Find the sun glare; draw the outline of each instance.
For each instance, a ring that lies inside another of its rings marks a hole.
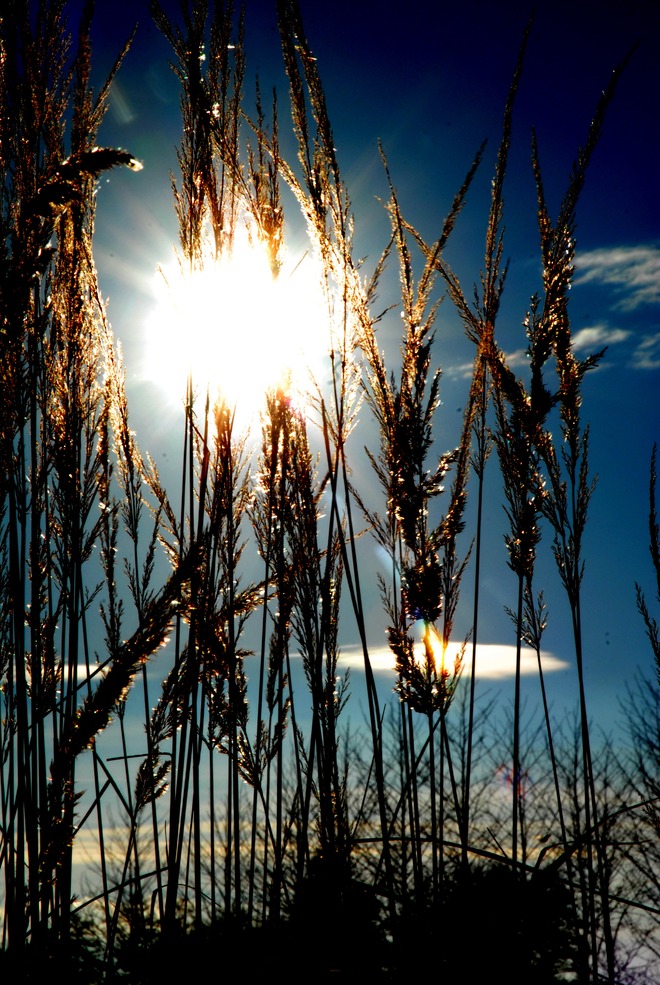
[[[431,624],[420,620],[416,626],[418,638],[414,648],[416,662],[422,667],[426,666],[426,660],[430,659],[436,674],[444,674],[446,662],[446,651],[443,645],[443,641],[435,627]]]
[[[511,679],[515,676],[516,656],[516,645],[484,643],[477,646],[476,663],[476,671],[479,678],[499,681]],[[383,646],[369,649],[370,662],[373,671],[390,675],[395,673],[395,658],[389,647]],[[342,648],[341,661],[344,666],[358,669],[364,667],[364,659],[361,647],[349,647]],[[523,647],[521,655],[521,673],[525,676],[538,675],[538,664],[536,652],[528,647]],[[569,669],[569,663],[549,652],[543,651],[542,658],[544,673],[564,671]],[[461,643],[450,641],[444,655],[444,663],[447,668],[453,668],[455,660],[461,649]],[[464,656],[463,666],[465,675],[469,672],[471,663],[471,644],[468,643]],[[423,649],[416,642],[416,654],[419,659],[423,656]]]
[[[170,399],[181,403],[190,375],[195,393],[205,396],[208,391],[212,401],[221,395],[236,411],[238,422],[248,426],[262,408],[266,391],[283,385],[301,403],[330,348],[330,324],[323,292],[321,266],[309,252],[294,264],[284,264],[277,277],[273,276],[265,248],[251,240],[247,231],[237,231],[231,254],[219,260],[208,259],[199,271],[185,272],[176,260],[157,273],[155,305],[145,328],[145,371],[148,378],[159,385]]]

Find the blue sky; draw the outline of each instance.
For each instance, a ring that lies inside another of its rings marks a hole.
[[[592,112],[615,64],[639,41],[611,108],[578,211],[577,268],[570,305],[576,344],[582,354],[609,346],[603,363],[584,383],[584,417],[592,426],[591,464],[599,479],[591,510],[584,589],[588,698],[595,722],[608,728],[615,719],[623,682],[638,668],[651,673],[651,656],[634,600],[634,582],[640,581],[651,598],[654,581],[648,550],[648,467],[653,442],[660,437],[657,391],[660,384],[660,199],[657,186],[660,146],[655,118],[660,95],[657,61],[660,21],[656,3],[575,3],[539,2],[515,113],[511,164],[505,192],[507,253],[512,262],[497,339],[515,367],[521,366],[525,341],[522,322],[531,293],[540,287],[535,195],[530,163],[530,128],[535,125],[551,212],[557,211],[578,146],[584,142]],[[303,17],[325,86],[339,160],[353,204],[356,252],[369,270],[388,239],[387,219],[379,199],[388,195],[376,144],[382,141],[404,213],[428,241],[433,239],[482,139],[489,138],[486,156],[446,253],[469,293],[479,274],[492,175],[504,103],[527,13],[521,3],[409,3],[385,15],[380,4],[337,1],[331,5],[301,1]],[[140,377],[142,332],[153,301],[154,270],[168,259],[177,234],[169,183],[180,133],[177,85],[168,67],[169,48],[151,24],[145,3],[99,5],[94,34],[97,70],[103,73],[138,19],[138,34],[119,74],[101,142],[126,147],[145,164],[142,172],[112,174],[98,193],[96,259],[113,329],[123,343],[134,426],[142,449],[150,451],[167,477],[168,463],[176,470],[178,410],[155,405],[158,389]],[[515,605],[515,580],[506,567],[503,539],[505,520],[495,476],[487,492],[488,528],[482,629],[484,642],[504,646],[513,643],[513,631],[503,607]],[[438,428],[439,451],[453,444],[467,390],[465,371],[473,353],[447,301],[440,310],[434,355],[443,372]],[[248,1],[246,107],[250,108],[252,79],[258,71],[264,93],[278,85],[282,132],[286,131],[286,86],[281,67],[273,5]],[[558,588],[546,532],[538,574],[551,606],[546,645],[552,656],[570,666],[551,675],[551,698],[558,709],[575,697],[567,609]],[[375,598],[368,613],[376,650],[384,643],[384,620]],[[354,463],[356,480],[376,488],[359,448]],[[396,353],[397,318],[383,323],[383,344]],[[394,271],[381,290],[383,305],[396,302],[397,279]],[[366,550],[367,584],[380,563],[373,549]],[[355,640],[348,629],[344,642],[349,651]],[[383,671],[384,694],[390,681]]]

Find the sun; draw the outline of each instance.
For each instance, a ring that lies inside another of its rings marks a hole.
[[[196,394],[224,399],[235,411],[237,421],[244,427],[253,422],[264,405],[266,391],[282,386],[300,403],[318,375],[331,346],[330,320],[324,292],[321,264],[309,250],[294,262],[286,262],[274,277],[266,249],[249,235],[248,228],[237,228],[231,253],[218,260],[208,257],[196,270],[188,272],[177,259],[158,271],[154,288],[155,302],[145,328],[144,374],[161,388],[167,398],[181,403],[190,378]]]

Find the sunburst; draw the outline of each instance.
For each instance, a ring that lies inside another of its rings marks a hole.
[[[176,260],[158,271],[155,286],[155,303],[145,329],[145,374],[162,389],[167,398],[181,401],[190,378],[195,392],[209,394],[212,400],[221,397],[235,408],[237,420],[244,426],[254,420],[263,405],[267,390],[284,386],[295,400],[303,401],[311,382],[317,375],[330,348],[330,319],[323,289],[322,268],[309,251],[294,263],[285,263],[274,277],[266,249],[250,235],[247,227],[238,227],[231,251],[217,260],[209,256],[192,271]]]

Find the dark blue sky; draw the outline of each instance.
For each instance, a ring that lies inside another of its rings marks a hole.
[[[610,345],[602,368],[586,381],[584,415],[593,424],[592,467],[600,478],[592,509],[585,582],[587,665],[595,716],[610,723],[624,668],[650,668],[651,657],[634,604],[634,580],[653,586],[647,543],[648,464],[653,441],[659,438],[660,330],[657,287],[660,270],[659,140],[658,135],[660,20],[657,2],[592,3],[538,2],[514,119],[514,140],[506,193],[506,252],[511,258],[510,278],[498,336],[501,347],[513,357],[525,345],[522,322],[531,292],[540,288],[535,194],[530,165],[530,129],[536,126],[551,211],[557,210],[578,146],[583,143],[596,102],[614,67],[637,41],[639,46],[623,77],[592,165],[578,213],[578,271],[571,301],[573,324],[587,351]],[[356,215],[356,256],[367,255],[367,269],[386,243],[388,226],[379,198],[388,194],[376,143],[382,140],[405,214],[427,240],[433,239],[482,139],[489,138],[488,151],[446,254],[470,290],[480,271],[491,178],[505,99],[528,11],[522,3],[407,3],[388,13],[382,4],[336,1],[332,4],[301,1],[303,17],[325,86],[338,155]],[[153,389],[137,378],[142,326],[151,302],[150,286],[156,265],[166,260],[177,233],[168,180],[180,134],[177,85],[168,67],[169,48],[150,21],[145,2],[100,4],[94,34],[99,74],[105,71],[137,19],[139,32],[120,72],[101,142],[124,146],[144,162],[143,172],[114,174],[98,191],[97,263],[114,330],[123,343],[138,440],[162,465],[167,459],[171,422],[166,414],[153,415]],[[258,71],[264,92],[278,84],[282,132],[286,130],[286,98],[273,3],[247,3],[247,109],[254,75]],[[467,388],[461,367],[471,359],[470,348],[447,303],[438,322],[436,357],[444,372],[441,451],[452,442]],[[503,604],[510,604],[502,537],[505,520],[498,500],[491,505],[493,574],[486,569],[486,603],[490,613],[489,642],[512,642]],[[547,648],[560,658],[569,657],[564,604],[553,602]],[[570,694],[572,674],[556,674],[558,701]],[[383,305],[396,301],[396,275],[383,286]],[[383,326],[384,339],[394,346],[396,318]],[[357,477],[372,481],[358,462]],[[556,578],[548,566],[547,581],[556,588]],[[374,626],[383,623],[374,604]]]

